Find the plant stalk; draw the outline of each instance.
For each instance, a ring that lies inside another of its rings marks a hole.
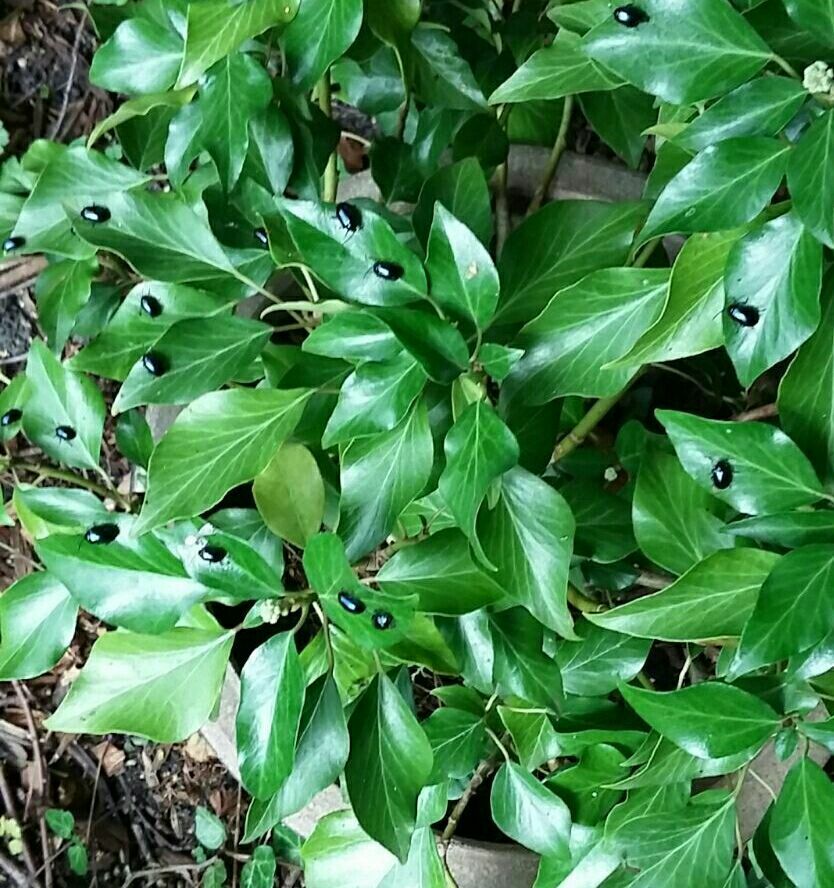
[[[559,130],[549,158],[541,181],[529,204],[527,211],[528,216],[537,211],[541,206],[548,192],[567,144],[567,137],[574,104],[574,97],[570,95],[564,98],[563,112]]]
[[[629,388],[628,385],[619,392],[613,395],[597,400],[567,435],[559,441],[555,447],[550,462],[557,462],[570,454],[585,441],[588,436],[613,407],[619,402]]]
[[[325,202],[332,203],[336,201],[338,186],[337,152],[335,150],[329,157],[324,173],[322,197]],[[328,117],[332,117],[332,95],[330,71],[329,70],[323,75],[318,87],[318,99],[321,110]]]
[[[103,498],[111,498],[126,511],[131,511],[131,505],[123,496],[116,491],[96,482],[89,480],[78,474],[60,469],[12,460],[0,466],[0,468],[12,468],[33,473],[46,478],[66,481],[74,485],[88,490]]]

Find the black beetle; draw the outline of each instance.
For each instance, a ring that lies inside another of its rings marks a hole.
[[[148,315],[153,318],[157,317],[163,312],[163,307],[157,298],[149,294],[146,294],[141,297],[140,304],[141,309]]]
[[[720,490],[728,489],[733,479],[733,470],[732,466],[728,460],[722,459],[715,463],[711,471],[711,477],[713,485]]]
[[[403,277],[404,273],[404,268],[397,263],[382,261],[378,261],[373,264],[373,273],[378,277],[387,281],[396,281]]]
[[[93,204],[85,207],[80,212],[81,218],[90,223],[95,224],[106,223],[111,217],[111,213],[108,208],[98,205]]]
[[[91,544],[107,544],[111,543],[118,537],[120,530],[118,525],[113,523],[106,523],[90,527],[86,532],[84,536],[86,541]]]
[[[265,248],[269,248],[269,243],[268,234],[265,228],[259,227],[255,228],[253,233],[256,240]]]
[[[167,371],[167,364],[164,358],[156,352],[149,352],[142,356],[142,364],[147,372],[156,377],[162,376]]]
[[[202,548],[198,552],[200,558],[206,562],[214,564],[222,562],[227,557],[227,551],[221,546],[207,544]]]
[[[613,14],[616,22],[628,28],[634,28],[648,21],[649,17],[642,9],[632,4],[628,4],[615,9]]]
[[[354,232],[358,230],[362,227],[362,215],[359,208],[347,202],[342,202],[336,205],[336,216],[339,223],[344,229],[350,232]]]
[[[23,415],[21,410],[17,408],[11,408],[0,417],[0,426],[6,427],[11,425],[20,421]]]
[[[372,617],[372,623],[375,628],[382,631],[390,629],[394,624],[394,618],[391,613],[384,611],[376,611]]]
[[[55,428],[55,435],[60,439],[66,441],[71,441],[76,438],[77,434],[76,430],[72,427],[67,425],[61,425]]]
[[[760,316],[759,310],[754,306],[738,303],[733,303],[727,309],[727,314],[733,321],[741,326],[748,327],[754,326],[758,323]]]
[[[24,246],[26,241],[24,237],[18,236],[8,237],[3,244],[3,250],[7,253],[11,252]]]
[[[354,615],[363,613],[366,609],[365,603],[360,599],[345,592],[340,592],[338,596],[338,602],[343,609],[349,613]]]

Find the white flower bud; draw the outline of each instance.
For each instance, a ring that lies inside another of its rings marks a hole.
[[[804,69],[803,85],[809,92],[814,94],[831,93],[834,82],[834,71],[826,62],[818,60]]]

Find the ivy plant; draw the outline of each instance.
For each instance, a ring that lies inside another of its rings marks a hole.
[[[488,803],[496,828],[540,858],[537,888],[726,888],[834,886],[834,789],[822,766],[834,740],[834,344],[834,11],[818,0],[576,0],[425,0],[132,0],[89,7],[99,40],[90,79],[122,98],[82,144],[36,143],[0,169],[0,230],[7,260],[46,256],[35,291],[42,336],[0,394],[6,524],[16,520],[32,543],[39,567],[0,596],[0,679],[28,679],[54,667],[74,637],[79,609],[102,621],[102,633],[47,727],[55,732],[133,734],[166,744],[184,740],[213,717],[230,662],[241,678],[235,737],[241,782],[250,799],[245,841],[258,841],[337,782],[344,808],[322,819],[300,850],[308,888],[451,885],[442,854],[474,798]],[[566,146],[590,146],[602,175],[646,182],[634,200],[551,199]],[[789,771],[752,836],[739,828],[738,805],[766,747]],[[356,147],[367,142],[369,171],[357,173]],[[354,135],[346,107],[371,123]]]

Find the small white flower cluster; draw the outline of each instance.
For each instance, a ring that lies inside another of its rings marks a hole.
[[[271,624],[275,624],[283,617],[300,610],[302,606],[299,602],[291,599],[265,599],[259,603],[259,614],[264,623]]]
[[[834,95],[834,69],[825,62],[818,60],[805,68],[803,78],[803,85],[808,92],[814,94],[825,94]]]

